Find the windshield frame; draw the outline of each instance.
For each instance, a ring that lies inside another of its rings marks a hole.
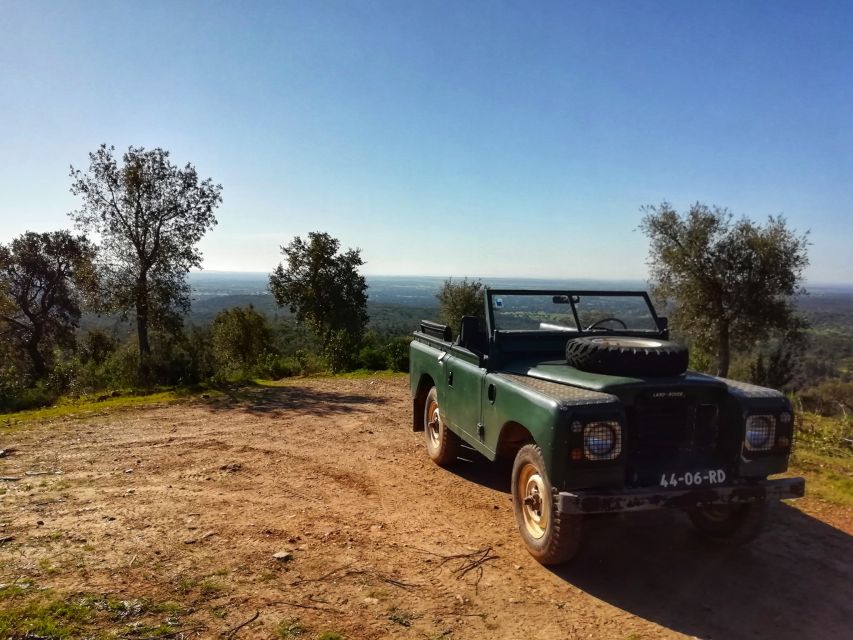
[[[503,333],[554,333],[547,329],[497,329],[495,324],[494,305],[493,298],[499,296],[513,295],[522,296],[568,296],[572,315],[577,328],[576,336],[600,335],[605,334],[650,336],[651,335],[665,337],[667,332],[662,326],[660,318],[657,314],[647,292],[642,290],[587,290],[565,289],[493,289],[485,286],[487,319],[489,335],[493,335],[497,331]],[[582,328],[574,296],[615,297],[633,297],[640,298],[645,302],[657,330],[644,330],[636,329],[622,330],[598,329],[587,331]]]

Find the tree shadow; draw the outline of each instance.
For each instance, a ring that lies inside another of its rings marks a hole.
[[[853,626],[853,537],[784,503],[774,504],[765,533],[750,546],[732,548],[709,544],[698,535],[683,512],[666,510],[586,517],[585,521],[580,554],[567,565],[551,569],[556,576],[592,595],[619,608],[673,630],[704,639],[786,639],[850,637]],[[471,449],[463,449],[462,459],[448,470],[464,479],[506,494],[510,492],[510,466],[491,463]]]
[[[340,393],[295,385],[281,386],[270,386],[254,383],[235,387],[223,387],[219,389],[227,397],[207,402],[206,406],[214,412],[239,410],[248,413],[276,417],[295,412],[306,412],[317,415],[336,415],[352,413],[364,410],[364,405],[377,405],[384,404],[388,401],[380,395],[373,395]]]

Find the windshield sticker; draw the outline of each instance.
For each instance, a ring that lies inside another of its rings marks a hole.
[[[503,302],[502,298],[496,298],[495,301],[495,307],[498,308],[502,308],[503,306]]]

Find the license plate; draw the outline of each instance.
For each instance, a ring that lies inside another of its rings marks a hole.
[[[667,488],[690,487],[704,486],[721,484],[725,482],[726,478],[726,474],[724,470],[720,469],[713,469],[710,470],[664,473],[660,479],[660,486]]]

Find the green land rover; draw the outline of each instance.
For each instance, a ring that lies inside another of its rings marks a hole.
[[[792,443],[794,420],[789,400],[778,391],[689,371],[687,349],[670,340],[666,319],[657,315],[646,292],[609,291],[485,289],[485,324],[475,316],[463,317],[458,338],[452,341],[450,327],[423,320],[410,346],[410,377],[413,400],[413,430],[424,431],[428,456],[442,467],[454,463],[464,443],[490,460],[513,460],[511,490],[516,520],[526,548],[543,565],[568,561],[577,552],[584,515],[667,507],[685,510],[700,533],[711,540],[741,543],[752,539],[761,531],[770,502],[804,495],[803,478],[767,479],[786,470]]]

